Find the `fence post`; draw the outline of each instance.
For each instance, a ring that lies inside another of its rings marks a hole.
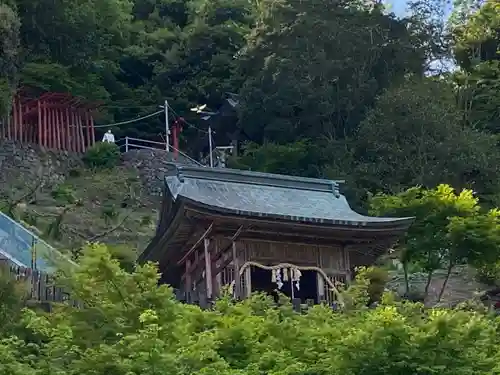
[[[127,149],[129,148],[128,141],[128,136],[126,136],[125,139],[125,152],[126,152],[130,151]]]

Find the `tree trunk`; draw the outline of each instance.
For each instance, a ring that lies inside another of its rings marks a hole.
[[[453,265],[450,261],[450,263],[448,266],[446,276],[441,288],[438,298],[437,302],[439,303],[440,302],[445,290],[451,274],[453,267]]]
[[[409,284],[408,267],[408,262],[404,261],[406,262],[402,262],[404,274],[405,288],[405,293],[407,296],[410,290]]]
[[[431,271],[428,271],[427,279],[424,291],[424,299],[427,299],[428,295],[428,293],[434,270],[429,270]]]

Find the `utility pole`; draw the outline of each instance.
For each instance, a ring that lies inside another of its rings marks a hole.
[[[166,140],[166,151],[169,152],[170,150],[170,144],[169,146],[170,140],[170,134],[169,121],[168,104],[168,100],[165,100],[164,104],[165,116],[165,120]]]
[[[210,167],[213,168],[213,158],[212,141],[212,130],[210,124],[208,128],[209,144],[209,157]]]
[[[192,108],[191,109],[192,112],[203,115],[202,119],[208,121],[209,150],[209,159],[210,167],[213,168],[213,153],[212,155],[213,149],[212,151],[213,146],[212,131],[210,123],[210,118],[213,116],[218,114],[218,112],[213,112],[205,111],[205,108],[208,106],[205,104],[201,105],[197,105],[196,107]]]

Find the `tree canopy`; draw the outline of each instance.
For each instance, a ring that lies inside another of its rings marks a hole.
[[[236,140],[244,149],[232,163],[242,168],[319,177],[345,178],[357,204],[362,204],[368,191],[397,192],[418,184],[431,188],[440,183],[447,183],[458,189],[471,188],[493,205],[497,204],[498,179],[499,76],[498,1],[457,1],[447,25],[438,0],[411,0],[406,16],[395,15],[388,8],[370,1],[300,1],[152,0],[9,0],[0,9],[2,52],[0,63],[4,85],[2,111],[9,111],[9,95],[20,87],[36,92],[63,91],[103,102],[98,121],[102,123],[127,120],[155,111],[167,99],[173,110],[171,116],[183,116],[187,121],[181,139],[182,148],[197,158],[199,152],[207,152],[206,123],[188,109],[200,103],[221,114],[210,119],[216,145],[226,145]],[[160,140],[165,121],[159,116],[115,128],[117,135],[137,136]],[[227,93],[239,95],[236,109],[224,110]],[[440,63],[452,61],[454,67],[439,70]]]

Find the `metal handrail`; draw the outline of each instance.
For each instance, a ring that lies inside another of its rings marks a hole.
[[[167,144],[165,142],[161,142],[144,139],[135,138],[126,136],[126,137],[118,139],[116,143],[119,143],[125,141],[125,144],[119,145],[119,147],[125,147],[125,152],[130,151],[130,147],[132,147],[141,149],[158,150],[162,151],[167,152],[166,147]],[[177,153],[198,166],[204,167],[206,166],[199,162],[189,156],[183,152],[170,145],[169,148],[177,152]],[[142,142],[148,144],[165,146],[163,148],[153,147],[142,145],[135,143],[131,143],[130,141]]]
[[[149,140],[136,138],[130,137],[126,136],[128,137],[125,137],[125,140],[133,140],[147,143],[163,145],[164,146],[166,146],[166,143],[164,142],[153,141]],[[172,145],[171,148],[173,148]]]

